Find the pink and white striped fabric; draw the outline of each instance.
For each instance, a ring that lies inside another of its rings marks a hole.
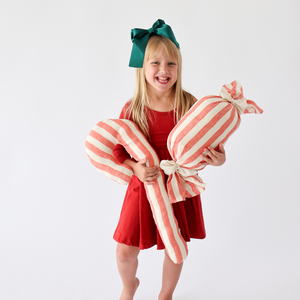
[[[168,148],[173,161],[162,161],[160,166],[169,177],[167,184],[168,193],[171,203],[185,200],[186,197],[191,197],[199,194],[204,191],[205,185],[202,180],[197,174],[197,171],[206,167],[201,164],[205,161],[199,156],[203,153],[205,155],[204,148],[211,147],[217,150],[220,143],[225,143],[231,134],[239,127],[240,121],[240,114],[245,113],[253,113],[260,114],[264,111],[258,107],[253,101],[246,99],[243,95],[243,90],[241,85],[238,81],[234,81],[230,84],[225,84],[220,91],[220,96],[207,96],[197,101],[181,120],[177,124],[170,133],[168,139]]]
[[[116,119],[114,120],[107,120],[99,122],[90,132],[86,140],[86,150],[91,162],[96,168],[100,172],[109,178],[123,184],[128,184],[133,173],[131,169],[127,166],[119,163],[115,158],[113,154],[113,149],[116,144],[120,144],[124,146],[127,151],[132,157],[138,161],[147,156],[147,161],[146,165],[149,167],[159,166],[160,162],[155,150],[151,146],[135,124],[128,120]],[[170,258],[176,263],[180,263],[188,256],[188,251],[186,243],[179,232],[177,220],[174,216],[173,211],[165,186],[163,173],[161,170],[161,176],[158,177],[154,185],[145,185],[147,196],[152,210],[153,216],[163,242]]]
[[[154,219],[170,258],[176,263],[180,263],[187,257],[188,251],[187,246],[179,231],[177,221],[174,216],[171,204],[199,194],[205,189],[205,185],[198,175],[198,171],[204,168],[202,159],[200,156],[208,146],[218,150],[218,144],[226,142],[229,137],[240,125],[240,113],[254,113],[259,114],[263,112],[254,102],[244,97],[242,87],[238,81],[234,81],[230,84],[225,85],[221,88],[220,96],[207,96],[198,101],[194,105],[172,130],[168,138],[168,148],[173,160],[160,162],[156,153],[135,124],[128,120],[106,120],[98,123],[91,131],[86,141],[86,151],[92,163],[97,170],[109,178],[123,184],[128,184],[133,173],[128,166],[120,164],[113,155],[113,149],[116,144],[120,144],[124,146],[129,154],[138,161],[147,156],[147,166],[152,167],[159,165],[169,177],[167,185],[168,193],[165,188],[163,171],[154,185],[145,185],[147,196],[150,203]]]

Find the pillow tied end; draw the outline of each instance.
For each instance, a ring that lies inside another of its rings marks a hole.
[[[225,84],[221,89],[219,95],[225,100],[231,103],[237,110],[239,114],[243,114],[252,113],[259,114],[263,113],[263,111],[260,107],[259,108],[255,102],[244,97],[243,93],[243,89],[239,81],[235,80],[229,84]]]

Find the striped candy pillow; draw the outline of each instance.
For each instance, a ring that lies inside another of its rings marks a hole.
[[[181,120],[177,124],[170,133],[168,139],[168,148],[173,161],[162,161],[160,165],[166,174],[169,175],[167,186],[169,197],[172,203],[184,200],[188,197],[194,196],[201,193],[205,189],[205,185],[202,180],[197,174],[197,171],[206,167],[201,164],[205,161],[199,156],[204,152],[204,148],[211,147],[217,150],[220,143],[225,143],[231,134],[239,127],[240,121],[240,114],[245,113],[253,113],[260,114],[264,111],[258,107],[253,101],[246,99],[243,95],[243,90],[241,85],[238,81],[234,81],[230,84],[224,85],[221,89],[220,96],[207,96],[197,101]]]
[[[109,178],[123,184],[128,184],[133,173],[131,169],[127,166],[119,163],[115,158],[113,154],[113,149],[116,144],[120,144],[124,146],[129,154],[138,161],[147,156],[147,161],[146,166],[151,167],[157,166],[161,163],[155,151],[151,146],[135,124],[128,120],[116,119],[114,120],[107,120],[99,122],[90,132],[86,140],[86,150],[91,162],[96,168],[100,172]],[[163,172],[161,170],[161,176],[158,177],[154,185],[145,185],[147,196],[152,210],[153,216],[163,242],[170,258],[176,263],[181,263],[187,257],[188,253],[187,246],[179,231],[177,221],[173,214],[173,210],[166,191]]]

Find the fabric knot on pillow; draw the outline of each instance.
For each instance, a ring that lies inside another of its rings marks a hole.
[[[235,80],[237,81],[234,81],[230,84],[223,85],[219,93],[221,97],[229,102],[238,110],[239,114],[248,113],[254,113],[259,114],[263,112],[254,102],[244,97],[243,93],[243,89],[239,81]]]
[[[188,169],[181,166],[174,161],[172,160],[162,160],[160,164],[160,168],[163,170],[166,175],[170,175],[176,172],[183,176],[192,176],[197,175],[197,170],[193,169]]]

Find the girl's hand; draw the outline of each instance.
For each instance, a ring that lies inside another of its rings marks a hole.
[[[208,165],[219,166],[225,163],[226,159],[225,152],[225,150],[222,143],[219,146],[219,151],[216,151],[210,147],[204,149],[204,150],[207,154],[207,156],[206,156],[202,154],[201,156],[204,161],[205,159],[205,162],[201,164],[204,165]]]
[[[147,167],[146,164],[147,159],[145,156],[145,158],[136,163],[132,164],[131,167],[133,169],[134,175],[136,175],[139,179],[141,181],[149,185],[153,185],[155,183],[155,179],[159,176],[160,176],[160,168],[158,167]]]

